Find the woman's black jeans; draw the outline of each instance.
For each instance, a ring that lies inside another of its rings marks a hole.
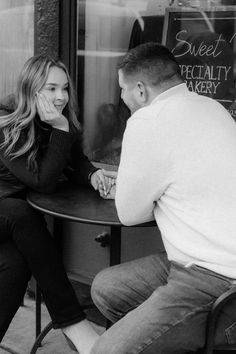
[[[60,254],[57,250],[55,243],[48,230],[43,216],[28,205],[28,203],[24,200],[12,198],[0,200],[0,341],[1,341],[10,323],[21,303],[29,281],[31,274],[35,277],[41,289],[47,308],[52,319],[54,328],[62,328],[80,321],[86,317],[78,301],[75,293],[67,277]]]

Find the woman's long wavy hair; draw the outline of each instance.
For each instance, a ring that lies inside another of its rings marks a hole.
[[[36,101],[36,93],[42,89],[47,80],[50,68],[55,66],[63,70],[66,74],[68,81],[68,88],[69,100],[66,109],[68,113],[67,116],[70,125],[80,129],[79,123],[77,119],[78,109],[76,95],[66,66],[59,60],[53,58],[48,55],[36,55],[27,60],[18,78],[15,96],[16,102],[16,108],[14,112],[5,116],[1,116],[0,121],[0,129],[2,129],[4,134],[4,141],[0,147],[5,149],[5,155],[10,157],[12,159],[19,157],[29,151],[28,162],[28,168],[35,168],[37,165],[36,159],[37,153],[39,147],[36,140],[35,118],[37,114]],[[18,144],[16,143],[21,142],[22,132],[25,136],[23,143]]]

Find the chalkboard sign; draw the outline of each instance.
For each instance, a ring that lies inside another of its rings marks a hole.
[[[180,65],[182,75],[185,80],[189,90],[217,99],[221,103],[227,108],[236,120],[236,101],[235,76],[234,61],[236,45],[236,6],[230,6],[204,10],[195,8],[167,8],[165,15],[162,42],[172,51]]]

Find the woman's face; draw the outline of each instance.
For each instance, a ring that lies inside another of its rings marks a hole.
[[[69,96],[68,91],[69,86],[67,76],[63,69],[54,66],[50,68],[47,80],[40,92],[44,94],[52,103],[61,114],[63,110],[67,104],[69,100]]]

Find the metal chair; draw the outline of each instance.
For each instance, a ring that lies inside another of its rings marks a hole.
[[[236,353],[236,344],[215,345],[214,340],[215,342],[215,333],[217,322],[219,318],[220,313],[224,306],[230,302],[231,300],[236,299],[236,287],[234,287],[221,295],[214,303],[208,317],[206,335],[206,344],[204,350],[204,354],[223,354],[227,352],[231,351],[231,353]]]

